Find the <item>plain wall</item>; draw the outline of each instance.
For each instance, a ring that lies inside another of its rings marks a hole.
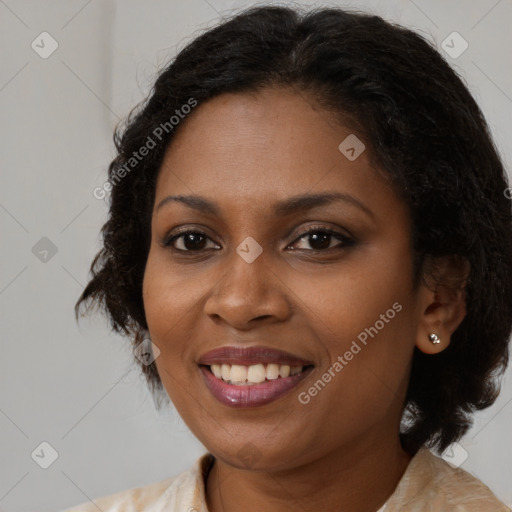
[[[205,451],[173,410],[157,413],[143,381],[134,370],[128,341],[110,332],[106,320],[94,315],[76,325],[72,308],[87,279],[89,264],[99,248],[99,230],[106,217],[106,203],[93,197],[93,190],[104,183],[108,164],[114,155],[112,129],[148,92],[156,72],[201,30],[216,23],[219,18],[254,2],[218,0],[151,0],[72,0],[6,0],[0,3],[0,35],[2,62],[0,69],[1,153],[0,221],[2,237],[2,264],[0,276],[0,303],[2,334],[2,356],[0,362],[0,422],[2,462],[0,488],[0,511],[54,511],[125,489],[162,480],[185,470]],[[455,30],[470,44],[460,58],[445,57],[467,82],[487,118],[500,151],[509,170],[512,156],[512,74],[510,64],[512,2],[485,0],[476,2],[390,0],[329,3],[373,12],[420,31],[441,48],[441,42]],[[511,466],[512,456],[512,370],[507,369],[501,394],[494,406],[476,415],[474,427],[459,444],[468,455],[461,466],[483,480],[507,505],[512,506]],[[30,454],[45,441],[59,454],[49,469],[42,469]],[[40,33],[46,30],[58,44],[56,52],[43,59],[30,45],[35,40],[41,52],[50,50],[52,41]]]

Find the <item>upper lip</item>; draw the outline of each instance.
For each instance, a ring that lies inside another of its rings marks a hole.
[[[312,362],[304,359],[282,350],[264,346],[243,347],[229,346],[224,346],[212,350],[202,355],[197,363],[201,365],[222,364],[231,364],[244,365],[248,366],[261,363],[272,363],[293,366],[303,366],[312,365]]]

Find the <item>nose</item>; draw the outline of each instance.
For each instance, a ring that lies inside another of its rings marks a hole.
[[[223,276],[215,285],[205,303],[205,313],[215,321],[222,321],[239,330],[248,330],[264,322],[272,323],[285,321],[291,313],[291,309],[287,294],[288,288],[268,262],[264,251],[257,259],[250,263],[245,260],[234,250],[232,256],[225,261],[226,265]]]

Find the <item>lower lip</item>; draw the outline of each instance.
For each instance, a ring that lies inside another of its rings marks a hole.
[[[300,383],[311,371],[313,367],[309,367],[300,374],[293,376],[266,381],[260,384],[246,385],[239,386],[226,383],[222,380],[215,377],[208,368],[204,366],[200,366],[204,381],[209,389],[217,400],[226,405],[236,408],[244,408],[262,406],[275,400],[288,393]]]

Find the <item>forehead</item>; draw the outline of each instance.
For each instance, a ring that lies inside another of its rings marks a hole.
[[[298,194],[337,191],[375,200],[377,196],[393,195],[382,178],[371,166],[368,151],[361,146],[355,146],[357,152],[363,151],[354,159],[349,159],[338,147],[347,140],[350,146],[359,143],[350,129],[335,120],[333,116],[322,109],[306,94],[288,89],[270,88],[256,93],[223,94],[198,106],[180,126],[165,155],[157,182],[155,205],[168,194],[192,194],[213,197],[219,202],[227,202],[249,208]],[[396,201],[396,197],[388,197],[388,201]]]

